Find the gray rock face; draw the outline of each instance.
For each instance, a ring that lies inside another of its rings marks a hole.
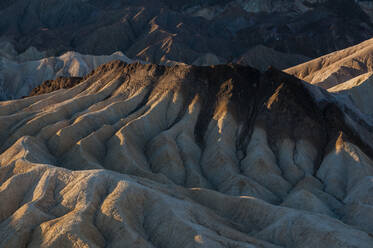
[[[346,107],[337,105],[330,94],[317,88],[311,88],[298,79],[273,69],[263,73],[248,67],[236,65],[201,67],[178,65],[170,67],[147,64],[128,64],[117,61],[100,66],[74,87],[14,101],[0,102],[0,204],[0,222],[0,247],[124,247],[310,247],[373,247],[372,215],[373,161],[372,126]]]

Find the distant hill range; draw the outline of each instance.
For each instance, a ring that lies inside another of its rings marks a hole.
[[[6,0],[0,2],[0,39],[11,42],[19,54],[33,47],[49,56],[58,56],[67,51],[76,51],[83,54],[102,55],[121,51],[131,58],[135,58],[154,63],[176,61],[191,64],[200,64],[204,62],[223,63],[235,61],[244,61],[243,56],[256,47],[266,47],[285,54],[292,54],[297,58],[293,61],[288,61],[284,68],[296,65],[301,55],[303,61],[351,46],[370,38],[373,34],[371,1],[337,0],[320,1],[310,0],[297,1],[291,0],[226,0],[192,1],[180,0],[176,1],[166,0],[87,0],[83,1],[73,0],[48,1],[44,0],[22,0],[10,1]]]

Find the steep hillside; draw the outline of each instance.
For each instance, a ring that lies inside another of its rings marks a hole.
[[[350,247],[369,248],[373,246],[373,217],[372,213],[373,163],[372,123],[327,92],[274,69],[261,73],[253,68],[237,65],[225,65],[206,67],[179,65],[170,67],[148,64],[132,64],[116,61],[101,66],[73,87],[14,101],[0,102],[0,201],[7,204],[0,204],[0,247],[124,247],[303,247]]]

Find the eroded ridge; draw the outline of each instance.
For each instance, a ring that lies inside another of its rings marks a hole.
[[[333,102],[326,92],[308,88],[299,80],[274,69],[262,73],[249,67],[234,65],[224,65],[208,67],[180,66],[167,67],[155,65],[132,64],[116,61],[100,67],[84,78],[74,87],[14,101],[0,102],[0,247],[47,247],[51,246],[112,247],[236,247],[373,247],[373,227],[372,202],[373,174],[371,127],[367,122]]]

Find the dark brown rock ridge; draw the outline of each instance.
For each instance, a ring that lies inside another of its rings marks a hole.
[[[370,192],[373,187],[372,136],[372,124],[331,94],[319,88],[308,85],[294,77],[272,68],[264,73],[250,67],[233,64],[204,67],[179,65],[169,67],[151,64],[131,64],[115,61],[99,67],[71,88],[54,91],[48,87],[48,93],[17,100],[0,103],[0,202],[8,202],[0,205],[0,247],[62,247],[78,245],[89,247],[197,247],[371,247],[373,243],[373,231],[371,209],[373,205]],[[64,79],[49,82],[52,86],[66,85]]]
[[[55,80],[48,80],[44,82],[43,83],[32,90],[29,96],[34,96],[48,93],[61,89],[66,89],[71,88],[78,84],[79,84],[82,79],[81,77],[72,77],[68,78],[60,77]]]

